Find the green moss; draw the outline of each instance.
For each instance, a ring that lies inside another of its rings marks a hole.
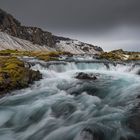
[[[4,93],[10,91],[14,89],[18,89],[26,87],[31,83],[36,80],[38,80],[42,78],[42,76],[38,71],[34,71],[25,67],[23,62],[18,59],[19,58],[13,57],[0,57],[0,93]]]
[[[101,54],[100,57],[100,58],[104,59],[115,60],[121,60],[123,58],[121,56],[117,54],[112,52],[107,52],[109,53],[105,52]]]
[[[72,56],[72,54],[68,52],[54,51],[50,52],[44,51],[46,52],[36,51],[24,51],[12,50],[6,49],[8,50],[1,50],[0,52],[0,56],[10,56],[14,57],[21,56],[26,56],[35,57],[42,60],[47,61],[53,61],[60,60],[58,59],[60,55],[65,55]]]
[[[59,60],[60,55],[73,55],[71,53],[67,52],[63,52],[57,51],[59,52],[31,52],[30,55],[31,56],[35,57],[41,60],[48,61],[55,61]]]
[[[17,53],[19,51],[17,50],[13,50],[8,49],[4,50],[1,50],[0,53],[1,56],[9,56],[14,53]]]
[[[124,51],[121,49],[117,50],[116,50],[109,52],[103,52],[100,56],[100,58],[112,60],[118,61],[116,60],[140,60],[140,52],[130,52]],[[128,58],[126,56],[127,54]]]
[[[45,54],[46,55],[42,55],[36,56],[37,58],[45,61],[55,61],[59,59],[56,57],[51,57]]]

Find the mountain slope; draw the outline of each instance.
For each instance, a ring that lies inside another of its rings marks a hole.
[[[48,32],[36,27],[30,27],[22,26],[20,22],[17,20],[11,15],[0,9],[0,50],[3,49],[10,49],[29,50],[53,50],[67,51],[76,54],[82,54],[84,53],[97,54],[103,51],[102,48],[89,44],[85,43],[75,40],[67,38],[55,36],[51,34],[53,33]]]
[[[51,51],[55,51],[55,49],[47,46],[45,45],[41,45],[43,46],[36,44],[34,44],[30,41],[22,39],[15,37],[12,36],[7,34],[8,33],[0,32],[0,50],[9,49],[14,49],[12,50],[18,49],[16,50],[31,51],[44,51],[42,50]]]

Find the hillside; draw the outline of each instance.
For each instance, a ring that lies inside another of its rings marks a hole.
[[[5,49],[13,49],[24,50],[28,51],[31,50],[44,50],[48,51],[53,50],[66,51],[70,52],[74,54],[82,54],[86,53],[93,54],[98,54],[102,52],[103,51],[102,48],[89,44],[85,43],[75,40],[63,37],[58,37],[47,31],[43,31],[42,29],[35,27],[28,27],[21,25],[22,24],[11,15],[0,9],[0,50]]]

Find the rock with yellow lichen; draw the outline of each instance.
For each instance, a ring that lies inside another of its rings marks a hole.
[[[102,52],[100,56],[100,58],[105,59],[116,61],[122,60],[120,61],[131,60],[140,60],[140,52],[130,52],[124,51],[121,49],[117,50],[115,50],[108,52]]]

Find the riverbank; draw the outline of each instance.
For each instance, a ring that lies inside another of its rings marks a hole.
[[[0,53],[0,94],[3,94],[9,92],[13,90],[25,88],[27,87],[35,81],[40,80],[42,77],[41,73],[38,71],[31,70],[30,68],[25,66],[23,61],[20,60],[19,57],[26,56],[37,58],[37,59],[45,61],[55,61],[59,60],[60,55],[65,55],[69,56],[73,55],[67,52],[43,52],[37,51],[39,52],[31,51],[25,51],[11,50],[7,49],[9,50],[1,50]]]
[[[24,62],[23,62],[17,58],[24,56],[33,57],[37,59],[42,60],[46,62],[51,61],[59,61],[62,55],[63,56],[64,56],[68,59],[66,60],[70,60],[74,61],[73,57],[79,57],[74,55],[68,52],[54,52],[28,51],[9,50],[1,50],[0,53],[0,94],[6,93],[11,91],[14,90],[23,88],[27,87],[35,81],[41,79],[42,77],[39,71],[34,71],[29,68],[30,67],[25,67]],[[129,53],[122,50],[115,50],[117,51],[112,51],[107,53],[105,52],[98,56],[98,59],[104,59],[115,62],[116,61],[127,62],[125,61],[132,60],[139,60],[139,53],[133,52]],[[93,56],[90,56],[90,60],[93,59],[94,59]],[[123,58],[126,57],[127,55],[127,60]],[[135,56],[136,58],[133,57]],[[129,54],[129,58],[128,56]]]
[[[23,62],[16,57],[10,56],[0,56],[0,95],[4,94],[13,90],[19,89],[27,87],[35,81],[40,80],[42,78],[42,74],[38,71],[35,71],[30,69],[26,67],[25,68],[24,62]]]

